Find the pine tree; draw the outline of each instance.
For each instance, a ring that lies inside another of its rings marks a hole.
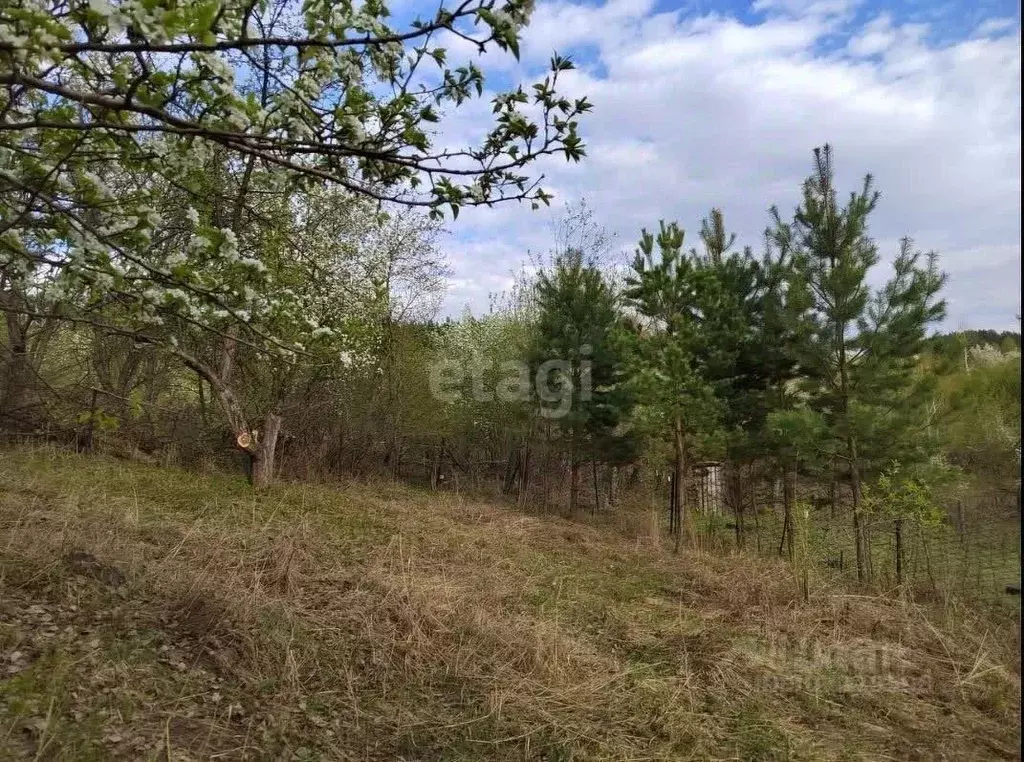
[[[814,405],[824,414],[845,465],[851,491],[858,577],[864,581],[870,574],[870,558],[862,505],[862,482],[865,468],[893,455],[893,435],[908,428],[908,417],[916,412],[922,386],[914,374],[915,358],[922,348],[927,327],[944,316],[945,303],[937,297],[946,277],[937,270],[937,257],[933,253],[924,257],[904,238],[894,263],[894,276],[874,294],[867,283],[869,271],[880,261],[877,246],[868,233],[868,218],[880,198],[870,174],[843,207],[838,204],[830,146],[814,150],[814,172],[804,184],[802,201],[790,223],[784,223],[774,208],[772,238],[782,253],[789,255],[810,296],[805,341],[798,352],[803,371],[813,383]],[[903,435],[895,440],[904,446],[908,439]]]
[[[628,411],[630,400],[620,379],[622,346],[619,311],[615,293],[595,263],[586,261],[580,249],[570,249],[555,257],[552,268],[539,274],[536,291],[538,314],[534,344],[530,353],[533,366],[539,374],[538,387],[541,412],[558,426],[569,462],[570,476],[569,512],[574,514],[578,509],[580,486],[580,465],[589,458],[596,469],[598,461],[615,462],[628,457],[628,444],[617,430]]]
[[[701,355],[700,364],[706,377],[723,403],[722,425],[729,436],[730,451],[764,420],[764,397],[778,360],[767,356],[785,344],[772,340],[780,337],[766,335],[766,319],[771,299],[776,289],[776,273],[755,257],[749,247],[739,251],[731,251],[736,236],[725,232],[724,218],[720,210],[712,208],[710,217],[702,221],[701,236],[704,247],[703,255],[693,251],[694,264],[701,272],[701,287],[695,295],[701,320],[700,340],[694,349]]]
[[[798,372],[794,350],[802,324],[800,317],[807,308],[806,292],[794,278],[791,259],[769,246],[764,256],[758,260],[748,247],[741,251],[730,251],[736,235],[726,234],[722,213],[715,208],[702,224],[701,234],[705,254],[696,261],[711,274],[698,296],[703,317],[701,349],[706,356],[701,365],[721,404],[725,449],[729,463],[729,500],[735,512],[737,541],[743,542],[743,493],[740,475],[743,464],[762,457],[778,464],[782,472],[785,515],[789,518],[793,499],[793,459],[777,457],[775,429],[767,425],[771,416],[794,404],[789,387]]]
[[[688,440],[712,429],[718,417],[718,404],[712,384],[706,379],[707,345],[701,333],[705,317],[702,306],[716,287],[709,269],[701,266],[695,253],[683,251],[684,232],[676,223],[666,224],[662,221],[657,237],[644,229],[626,286],[626,297],[637,312],[651,323],[639,337],[634,382],[640,394],[661,424],[661,431],[671,439],[673,455],[670,531],[676,535],[676,548],[683,537],[690,543],[696,537],[692,513],[686,510],[684,486],[689,475]]]

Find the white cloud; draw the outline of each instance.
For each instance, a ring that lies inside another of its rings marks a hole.
[[[752,8],[757,11],[776,11],[808,16],[815,15],[839,15],[846,14],[860,4],[858,0],[756,0],[752,4]]]
[[[538,167],[561,196],[550,211],[537,214],[515,205],[492,210],[466,210],[454,228],[464,243],[453,265],[463,282],[447,301],[451,313],[467,302],[484,309],[487,293],[532,250],[550,247],[549,224],[564,203],[585,196],[598,217],[630,249],[642,226],[656,225],[659,218],[675,219],[692,231],[712,206],[720,206],[743,243],[758,247],[768,205],[778,204],[784,212],[796,205],[801,180],[810,168],[810,148],[827,141],[835,146],[840,183],[853,190],[865,172],[872,172],[883,195],[872,229],[880,241],[911,234],[922,248],[939,250],[950,273],[950,311],[982,318],[993,327],[1015,327],[1020,301],[1020,41],[999,18],[976,26],[968,39],[936,44],[927,25],[904,23],[886,13],[852,26],[850,2],[761,1],[762,21],[753,24],[716,14],[685,18],[680,12],[654,13],[651,0],[613,0],[599,7],[562,1],[539,4],[523,43],[523,63],[513,75],[535,74],[552,49],[582,51],[584,65],[564,82],[569,95],[587,94],[596,107],[581,126],[590,156],[577,166],[550,159]],[[467,137],[486,123],[487,107],[458,115],[445,137]]]
[[[1010,31],[1019,25],[1015,19],[1007,17],[1008,18],[994,18],[988,19],[981,23],[975,31],[975,36],[985,37]]]
[[[868,57],[886,52],[891,49],[897,40],[897,31],[893,29],[891,16],[886,13],[877,17],[867,24],[862,31],[852,37],[847,45],[847,49],[852,55],[860,57]]]
[[[611,0],[600,6],[585,5],[558,0],[557,2],[540,3],[533,14],[527,31],[524,52],[535,56],[546,57],[553,50],[563,51],[575,45],[599,45],[621,38],[617,30],[634,24],[650,14],[654,6],[653,0]]]

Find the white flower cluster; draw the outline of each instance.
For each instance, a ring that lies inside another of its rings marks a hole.
[[[967,350],[969,367],[993,367],[1009,361],[1018,359],[1020,356],[1020,352],[1009,352],[1004,354],[999,348],[991,344],[985,344],[971,347]]]

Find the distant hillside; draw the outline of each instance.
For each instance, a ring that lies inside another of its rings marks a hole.
[[[1021,345],[1021,336],[1019,332],[971,329],[963,331],[936,334],[928,338],[927,345],[934,351],[944,352],[985,345],[993,345],[1004,350],[1013,349],[1019,350]]]
[[[256,495],[241,480],[50,452],[3,450],[0,463],[0,757],[33,759],[532,760],[1015,759],[1020,755],[1020,646],[1017,622],[981,618],[952,604],[936,608],[811,582],[806,602],[788,565],[740,556],[673,555],[651,538],[647,511],[624,513],[634,530],[602,528],[408,488],[280,485]]]

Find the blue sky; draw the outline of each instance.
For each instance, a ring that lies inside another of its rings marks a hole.
[[[521,62],[496,52],[478,59],[472,49],[452,38],[448,44],[451,59],[478,60],[494,89],[538,77],[553,49],[573,56],[581,68],[564,83],[568,95],[587,95],[596,107],[581,126],[590,154],[579,166],[544,160],[545,187],[557,194],[551,210],[534,213],[526,205],[464,211],[445,244],[454,270],[443,312],[485,311],[489,293],[505,289],[529,252],[548,252],[554,243],[553,226],[568,203],[584,198],[615,239],[614,249],[624,263],[643,227],[653,227],[663,217],[694,231],[712,206],[720,207],[741,244],[759,247],[770,204],[791,211],[810,166],[811,148],[827,141],[835,146],[838,182],[852,190],[866,172],[872,172],[883,195],[871,227],[885,260],[891,259],[901,235],[911,235],[922,250],[937,250],[950,277],[948,327],[1017,328],[1020,309],[1021,97],[1020,23],[1017,4],[1003,0],[883,3],[876,0],[773,0],[676,3],[664,0],[608,0],[602,3],[539,0],[523,41]],[[490,109],[486,99],[451,115],[444,128],[444,141],[470,142],[487,128]],[[415,0],[399,0],[396,17],[416,11]]]

